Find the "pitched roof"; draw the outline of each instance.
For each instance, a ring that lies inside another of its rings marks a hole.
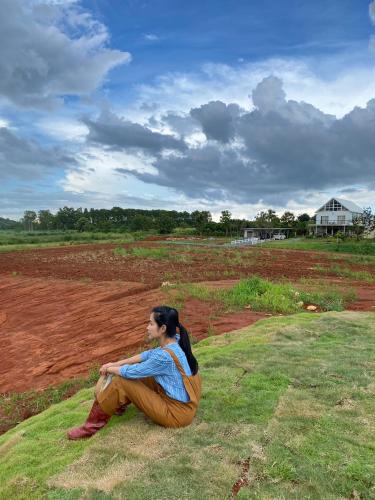
[[[329,200],[321,207],[314,213],[316,213],[323,209],[331,200],[335,200],[340,203],[343,207],[352,212],[359,213],[363,213],[364,210],[356,204],[354,202],[347,200],[335,197]]]

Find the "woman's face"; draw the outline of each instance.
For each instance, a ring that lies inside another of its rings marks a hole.
[[[163,324],[160,328],[154,319],[154,315],[152,312],[149,319],[149,322],[147,328],[148,340],[150,341],[154,339],[158,340],[165,336],[166,327]]]

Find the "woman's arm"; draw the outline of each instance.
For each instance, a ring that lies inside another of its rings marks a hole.
[[[136,355],[130,358],[121,360],[117,362],[110,362],[103,365],[102,366],[99,371],[101,375],[105,375],[107,373],[114,373],[113,371],[109,371],[109,368],[114,368],[119,367],[126,364],[130,365],[134,364],[139,363],[142,361],[140,355]]]
[[[130,358],[124,359],[117,362],[110,363],[110,366],[114,367],[121,366],[125,364],[131,365],[136,363],[140,363],[142,360],[141,361],[141,357],[139,354]]]

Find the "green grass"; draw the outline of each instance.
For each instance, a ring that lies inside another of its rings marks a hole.
[[[332,265],[328,270],[338,276],[344,277],[356,280],[367,281],[374,281],[375,278],[373,274],[367,271],[362,270],[358,271],[354,271],[348,268],[345,268],[341,266],[337,265]]]
[[[0,437],[0,499],[107,499],[111,498],[150,499],[206,499],[229,498],[233,485],[241,475],[243,461],[249,460],[249,467],[238,495],[240,499],[308,498],[315,499],[362,498],[374,498],[375,456],[375,407],[373,403],[375,392],[375,317],[373,313],[333,312],[313,315],[304,313],[293,316],[272,318],[230,334],[210,337],[194,346],[203,379],[202,400],[195,420],[190,427],[179,429],[164,429],[146,420],[133,408],[122,417],[113,417],[106,428],[89,440],[69,443],[65,437],[66,429],[84,420],[92,400],[92,391],[88,389],[32,418]]]
[[[146,233],[137,232],[135,233],[114,233],[92,232],[64,231],[40,231],[28,232],[0,231],[0,252],[22,250],[37,248],[51,247],[80,244],[99,243],[129,243],[144,238]]]
[[[118,247],[113,250],[113,254],[125,257],[127,256],[131,256],[144,259],[146,258],[158,260],[163,259],[168,260],[172,260],[177,262],[188,263],[192,261],[191,257],[182,253],[171,252],[171,249],[167,247],[158,247],[152,248],[136,247],[128,248]]]
[[[41,412],[48,408],[53,404],[57,403],[86,387],[91,387],[96,381],[99,366],[94,365],[89,371],[89,375],[85,378],[76,378],[46,389],[41,391],[30,391],[19,393],[12,393],[0,394],[0,431],[3,432],[8,429],[13,427],[23,420]]]
[[[313,269],[323,274],[332,273],[338,276],[360,281],[366,281],[371,282],[375,280],[375,275],[368,271],[364,270],[352,270],[348,268],[343,267],[337,264],[332,265],[329,267],[325,267],[318,264],[313,267]]]
[[[255,311],[264,311],[272,313],[289,314],[300,312],[304,304],[313,304],[319,306],[321,310],[328,311],[332,310],[343,311],[346,302],[352,301],[355,297],[354,293],[350,291],[343,293],[333,288],[329,289],[325,285],[325,290],[303,291],[296,290],[291,284],[285,284],[273,283],[256,276],[241,280],[232,287],[223,289],[215,289],[199,284],[180,284],[170,287],[172,301],[181,306],[188,296],[203,301],[219,302],[226,311],[234,311],[248,307]]]
[[[271,243],[264,244],[263,247],[270,248],[280,248],[302,250],[308,250],[323,251],[349,253],[375,256],[375,240],[362,240],[358,241],[354,240],[341,241],[334,238],[329,238],[325,239],[321,238],[314,239],[304,238],[292,238],[285,240],[275,241]]]

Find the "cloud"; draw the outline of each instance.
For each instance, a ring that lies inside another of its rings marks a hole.
[[[30,3],[19,0],[2,0],[2,10],[3,14],[0,18],[0,95],[7,101],[20,107],[39,108],[49,108],[55,105],[62,96],[71,95],[88,95],[101,85],[107,72],[117,65],[129,62],[131,58],[129,53],[107,48],[109,37],[106,27],[97,21],[87,12],[72,2]]]
[[[191,109],[190,115],[198,121],[201,125],[204,133],[208,139],[213,139],[225,143],[229,141],[234,136],[234,121],[240,112],[240,107],[236,104],[231,104],[227,105],[220,101],[212,101],[197,108]]]
[[[65,167],[74,165],[76,160],[56,147],[50,148],[43,148],[34,141],[18,137],[14,132],[4,127],[0,129],[0,180],[4,181],[10,179],[35,180]]]
[[[369,13],[370,19],[374,25],[375,23],[375,0],[369,4]],[[372,35],[370,38],[369,47],[370,51],[375,51],[375,35]]]
[[[126,108],[126,114],[134,121],[147,121],[150,113],[141,107],[151,103],[156,109],[152,112],[155,116],[158,109],[160,116],[168,112],[180,114],[213,101],[238,104],[241,108],[248,109],[252,105],[248,98],[249,92],[261,81],[271,75],[282,80],[284,89],[291,100],[304,101],[324,112],[341,118],[356,106],[365,106],[368,101],[375,96],[375,68],[373,64],[348,64],[347,58],[336,56],[332,58],[306,61],[292,58],[280,59],[273,58],[258,62],[246,63],[231,66],[223,64],[206,64],[198,71],[189,73],[177,72],[161,75],[151,84],[142,84],[137,87],[138,99]],[[354,59],[360,61],[363,53]]]
[[[366,185],[370,188],[375,188],[375,171],[374,167],[375,149],[375,100],[369,101],[365,109],[357,107],[340,119],[321,111],[310,104],[286,99],[280,78],[271,76],[262,80],[253,91],[254,110],[247,112],[228,114],[229,106],[221,102],[208,103],[190,113],[197,116],[208,139],[216,139],[217,142],[209,141],[176,154],[155,158],[153,164],[157,172],[131,172],[136,177],[144,182],[169,187],[189,197],[210,200],[232,200],[236,202],[253,203],[265,202],[277,205],[305,196],[306,192],[333,189],[339,190],[351,185]],[[130,174],[126,167],[119,172]]]
[[[154,42],[159,41],[159,37],[157,35],[150,33],[149,34],[145,34],[144,36],[145,40],[152,42]]]
[[[134,123],[119,117],[110,111],[103,111],[97,120],[93,120],[89,118],[84,118],[83,120],[89,130],[88,141],[105,146],[115,150],[140,149],[155,154],[160,152],[165,149],[169,149],[182,151],[187,147],[182,139],[177,139],[171,135],[154,132],[142,125]]]
[[[286,94],[282,86],[282,80],[279,78],[271,76],[263,79],[252,92],[252,96],[253,104],[257,107],[259,111],[263,112],[267,112],[272,110],[276,111],[285,105],[286,99],[285,101]]]
[[[375,0],[369,4],[369,13],[371,21],[375,24]]]
[[[163,115],[161,115],[159,119],[152,115],[148,122],[149,126],[154,128],[161,129],[165,130],[166,129],[173,133],[173,132],[181,136],[191,135],[192,134],[200,129],[199,125],[189,114],[185,113],[180,113],[168,112]],[[154,111],[155,109],[151,107],[150,111]]]

